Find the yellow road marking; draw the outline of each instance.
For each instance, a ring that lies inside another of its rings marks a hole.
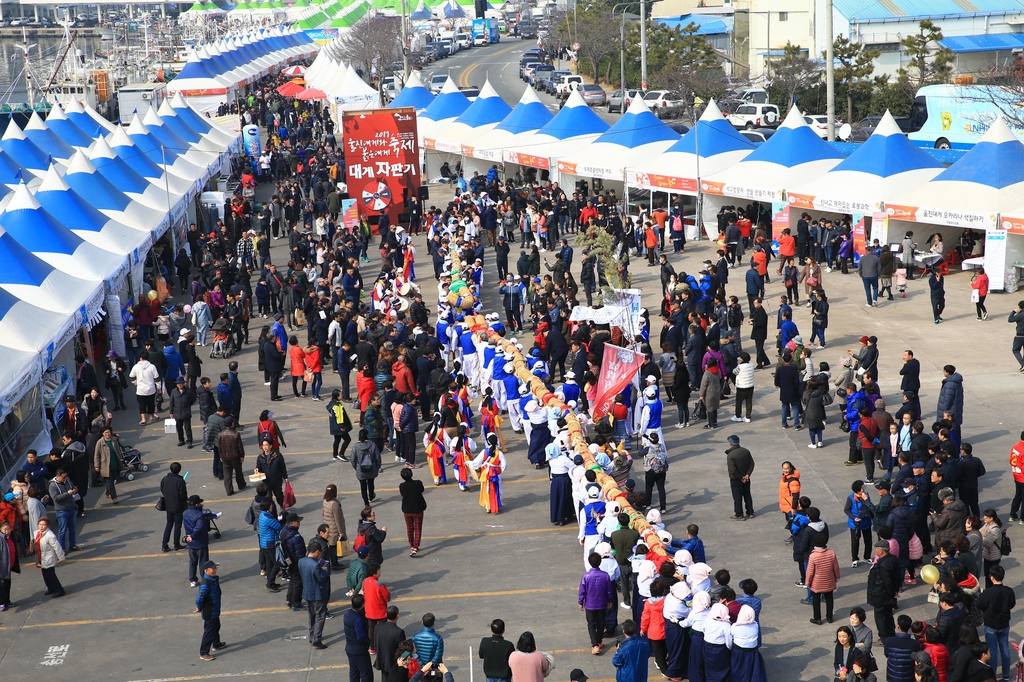
[[[460,74],[457,84],[460,88],[464,87],[468,87],[472,85],[469,79],[469,77],[472,73],[481,63],[477,62],[464,69]],[[487,55],[488,58],[507,53],[519,47],[519,45],[512,45]]]
[[[168,615],[154,616],[126,617],[102,619],[89,619],[44,623],[30,623],[17,626],[1,626],[0,631],[91,625],[129,623],[163,620],[171,618],[194,618],[198,614],[190,613],[173,613]],[[540,588],[486,592],[477,592],[434,595],[420,595],[394,598],[391,603],[410,602],[428,600],[477,598],[486,597],[526,595],[527,594],[544,594],[563,591],[576,591],[578,587],[558,587],[554,588]],[[262,607],[251,609],[229,610],[221,611],[221,617],[285,611],[282,607]],[[348,600],[329,603],[331,608],[343,608],[349,605]]]
[[[454,534],[438,536],[423,536],[422,540],[432,540],[436,541],[450,539],[542,533],[564,531],[577,531],[575,524],[570,526],[562,527],[551,526],[547,528],[523,529],[504,531],[484,531],[473,533]],[[67,559],[65,563],[76,563],[133,560],[157,558],[169,558],[174,556],[174,552],[131,555],[92,557],[87,557]],[[256,548],[248,547],[247,548],[215,549],[217,555],[249,552],[253,552]]]

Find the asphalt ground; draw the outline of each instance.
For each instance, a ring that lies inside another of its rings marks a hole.
[[[221,483],[212,477],[209,454],[177,447],[175,435],[164,435],[162,425],[138,426],[131,396],[128,411],[114,414],[121,439],[140,448],[151,471],[118,485],[120,504],[114,507],[95,489],[87,496],[87,518],[79,520],[79,539],[86,548],[58,568],[68,596],[56,601],[44,596],[41,574],[29,563],[13,581],[14,608],[0,614],[0,674],[37,673],[53,646],[64,670],[80,680],[199,680],[246,676],[256,680],[328,680],[347,675],[341,617],[327,621],[324,651],[313,651],[305,640],[308,617],[285,608],[285,595],[266,592],[257,564],[257,538],[243,520],[250,494],[226,497]],[[474,651],[493,617],[504,618],[510,640],[531,629],[540,648],[554,653],[557,667],[551,679],[565,679],[576,666],[596,681],[615,677],[609,653],[591,656],[584,618],[575,600],[583,559],[574,528],[554,528],[548,522],[549,482],[527,462],[525,440],[507,432],[509,469],[504,478],[504,510],[488,516],[478,504],[477,488],[465,495],[455,486],[429,487],[420,557],[409,559],[397,489],[400,466],[388,452],[377,487],[377,522],[388,527],[383,575],[401,612],[400,624],[411,637],[423,612],[434,612],[454,676],[461,682],[483,673]],[[834,627],[810,625],[810,608],[798,603],[805,593],[792,585],[798,576],[777,504],[780,464],[790,459],[802,473],[803,489],[828,521],[843,573],[836,595],[836,612],[841,621],[853,606],[864,605],[867,568],[850,569],[843,503],[851,481],[864,475],[862,469],[844,467],[848,447],[832,406],[823,449],[809,451],[807,431],[781,430],[777,396],[768,371],[756,372],[754,421],[735,425],[724,402],[718,430],[672,429],[674,405],[665,406],[669,462],[667,528],[681,536],[689,523],[699,523],[711,567],[731,570],[734,584],[750,576],[760,584],[764,654],[771,679],[824,681],[831,678]],[[947,281],[946,323],[933,325],[925,282],[911,281],[907,297],[868,310],[857,275],[824,274],[824,284],[832,306],[828,348],[813,355],[835,367],[862,334],[879,336],[882,394],[891,406],[898,403],[902,349],[913,348],[922,364],[922,404],[933,411],[945,363],[953,363],[965,378],[965,436],[990,471],[982,480],[981,503],[1006,515],[1013,488],[1006,457],[1022,426],[1017,418],[1021,376],[1009,351],[1014,329],[1004,321],[1018,296],[994,294],[988,299],[991,320],[977,323],[969,296],[969,274],[956,272]],[[159,551],[164,515],[154,509],[160,480],[171,461],[180,461],[188,475],[189,493],[205,497],[207,508],[224,513],[219,521],[222,537],[211,541],[210,555],[219,564],[223,590],[222,637],[229,645],[211,664],[197,659],[202,623],[193,613],[196,590],[188,586],[186,553]],[[338,484],[350,534],[362,505],[351,465],[331,461],[326,404],[294,398],[282,384],[283,402],[272,406],[290,446],[283,451],[297,495],[303,538],[309,539],[321,521],[321,494],[328,482]],[[758,464],[752,479],[756,518],[733,523],[724,452],[729,434],[737,433]],[[252,344],[234,357],[241,363],[243,438],[253,466],[256,416],[270,405]],[[660,289],[656,269],[633,257],[634,285],[643,288],[645,305],[657,311]],[[684,254],[669,256],[677,270],[694,271],[715,252],[711,243],[690,243]],[[903,594],[899,611],[924,620],[935,617],[921,584]],[[423,235],[418,236],[420,282],[431,306],[434,288]],[[487,257],[483,300],[488,311],[498,304],[493,257]],[[1019,562],[1014,555],[1004,558],[1008,585],[1018,585]],[[204,375],[217,378],[228,362],[204,358]],[[773,273],[768,296],[773,313],[783,286]],[[801,306],[794,313],[802,334],[809,335],[809,312]],[[332,611],[340,614],[346,603],[341,586],[332,593]],[[729,291],[742,294],[742,269],[733,271]],[[325,373],[324,395],[341,385],[337,377]],[[1015,546],[1024,546],[1020,529],[1009,530]],[[286,247],[275,241],[273,256],[281,259]],[[261,319],[250,323],[251,338],[258,336]],[[1024,633],[1015,618],[1010,638]],[[363,273],[373,277],[375,258]],[[430,481],[425,468],[416,475]]]

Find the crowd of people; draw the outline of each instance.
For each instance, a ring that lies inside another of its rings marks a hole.
[[[308,613],[310,646],[321,650],[334,581],[345,580],[344,634],[352,682],[369,682],[374,668],[389,682],[450,679],[433,613],[423,614],[421,631],[407,638],[381,574],[388,528],[377,523],[375,482],[390,455],[401,465],[400,497],[410,557],[418,557],[426,509],[425,484],[476,493],[483,513],[503,513],[502,475],[517,464],[506,452],[506,430],[526,436],[528,464],[550,475],[550,523],[577,523],[583,569],[578,594],[593,655],[603,654],[605,639],[621,638],[612,661],[618,682],[646,681],[649,659],[672,682],[764,682],[758,582],[710,567],[698,524],[666,528],[666,480],[674,458],[666,446],[664,408],[675,402],[680,430],[700,422],[716,430],[722,408],[736,427],[725,454],[736,522],[756,517],[750,489],[757,453],[742,445],[761,369],[772,367],[783,429],[809,430],[810,448],[824,448],[829,421],[849,435],[844,464],[866,468],[845,502],[853,570],[867,564],[866,601],[874,610],[875,632],[858,605],[836,633],[833,673],[839,682],[871,682],[883,651],[890,682],[986,682],[1010,677],[1009,621],[1015,602],[1000,560],[1010,549],[998,511],[979,505],[985,465],[963,438],[963,376],[946,364],[934,423],[926,430],[920,399],[920,366],[911,349],[904,352],[899,409],[891,416],[878,385],[879,339],[866,335],[841,358],[838,371],[811,356],[825,349],[830,309],[823,275],[853,264],[849,224],[802,220],[795,237],[784,229],[776,250],[761,207],[724,208],[720,216],[721,244],[695,274],[676,269],[670,260],[687,247],[681,207],[655,206],[637,219],[627,216],[614,192],[592,193],[583,184],[569,194],[556,183],[502,183],[497,176],[454,177],[455,198],[398,224],[388,215],[350,227],[339,222],[340,201],[347,196],[343,157],[317,105],[294,105],[267,86],[248,100],[241,115],[269,129],[266,153],[252,161],[244,185],[274,184],[269,203],[240,193],[211,228],[190,225],[186,250],[162,254],[164,275],[190,303],[166,307],[157,299],[140,301],[125,332],[126,358],[111,350],[97,366],[79,357],[75,390],[54,417],[64,443],[41,459],[31,452],[0,508],[0,608],[10,607],[11,569],[33,552],[50,596],[65,594],[54,567],[82,547],[75,535],[89,486],[102,483],[111,504],[118,504],[116,483],[130,461],[111,424],[133,385],[142,427],[160,419],[166,397],[180,447],[193,448],[193,405],[199,411],[198,442],[229,497],[256,485],[246,514],[267,591],[286,591],[286,607]],[[289,480],[285,432],[269,409],[244,426],[239,360],[213,380],[203,374],[199,348],[209,345],[217,359],[235,355],[263,375],[267,401],[324,400],[333,459],[350,464],[363,503],[354,532],[349,533],[335,483],[324,487],[320,522],[305,538]],[[188,576],[205,626],[199,655],[206,661],[226,646],[220,630],[222,588],[209,549],[217,518],[189,488],[175,461],[158,486],[166,522],[160,549],[188,553]],[[779,486],[780,511],[813,624],[833,623],[840,568],[821,509],[801,492],[799,469],[786,461]],[[659,338],[647,309],[632,329],[570,318],[582,287],[588,307],[611,276],[628,285],[631,254],[657,268],[662,290]],[[554,664],[527,630],[512,645],[498,619],[479,649],[488,680],[541,682]],[[633,344],[645,355],[638,386],[627,385],[604,416],[591,413],[605,348]],[[895,257],[887,249],[859,261],[870,306],[876,300]],[[926,623],[896,613],[902,596],[923,579],[938,613]],[[612,478],[658,537],[646,544],[629,516],[597,481],[598,470]],[[1010,458],[1017,491],[1007,521],[1024,524],[1024,433]],[[437,287],[416,271],[413,236],[423,232]],[[573,450],[566,417],[577,415],[593,465]],[[527,372],[558,400],[543,400],[512,368],[521,355]],[[773,260],[784,294],[771,314],[766,301]],[[254,476],[244,475],[246,427],[256,433]],[[610,236],[611,252],[587,245],[576,260],[572,237],[591,245],[598,230]],[[802,292],[811,330],[805,345],[797,320]],[[277,239],[288,239],[287,255],[270,254]],[[53,504],[58,532],[50,531],[47,504]],[[262,320],[249,354],[251,320]],[[281,377],[291,377],[291,396],[281,395]],[[729,287],[730,269],[749,268]],[[773,321],[777,346],[766,349]],[[747,331],[755,352],[743,350]],[[498,280],[489,281],[492,256]]]

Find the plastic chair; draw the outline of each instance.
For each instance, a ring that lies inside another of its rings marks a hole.
[[[954,267],[960,264],[961,260],[960,254],[955,250],[951,250],[945,254],[944,261],[950,266]]]

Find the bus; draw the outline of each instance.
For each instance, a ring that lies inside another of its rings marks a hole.
[[[958,85],[934,85],[920,88],[917,92],[910,112],[908,138],[917,145],[925,148],[966,150],[974,146],[987,131],[995,118],[1001,116],[1020,139],[1024,140],[1024,97],[1015,89],[992,86]]]

